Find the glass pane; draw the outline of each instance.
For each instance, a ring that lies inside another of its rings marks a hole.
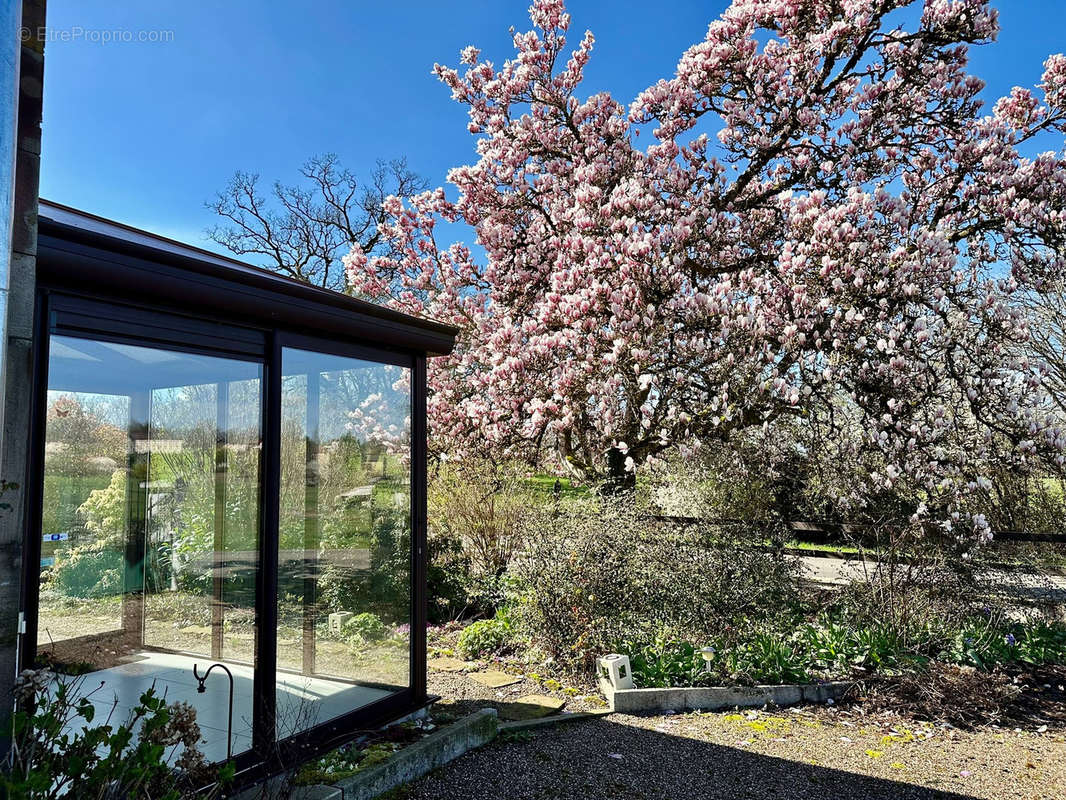
[[[235,676],[232,752],[250,747],[254,613],[260,485],[261,369],[260,364],[87,339],[53,336],[50,345],[38,641],[38,656],[64,671],[93,673],[86,685],[105,684],[94,697],[106,709],[116,698],[122,715],[152,683],[171,700],[184,700],[195,707],[205,742],[202,749],[211,761],[225,758],[229,728],[227,715],[229,684],[221,669],[212,673],[201,695],[192,667],[203,673],[212,662],[225,662]]]
[[[145,641],[155,646],[251,663],[254,659],[255,587],[258,529],[259,453],[259,379],[153,389],[151,397],[150,437],[153,453],[150,464],[147,532],[149,589],[145,598]],[[175,628],[175,620],[188,623]]]
[[[280,530],[278,590],[278,737],[284,737],[349,712],[410,686],[411,537],[410,532],[410,370],[400,367],[291,349],[283,350]]]

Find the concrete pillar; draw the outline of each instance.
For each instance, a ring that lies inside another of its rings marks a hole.
[[[7,751],[12,705],[12,685],[16,675],[18,620],[21,587],[24,490],[29,423],[38,205],[44,47],[45,0],[23,0],[0,0],[0,70],[4,76],[0,81],[0,219],[0,343],[0,415],[0,480],[20,485],[5,492],[0,501],[11,506],[0,510],[0,756]],[[12,149],[14,153],[14,173],[10,172]],[[17,100],[11,100],[17,79]],[[11,66],[15,57],[18,65],[17,73]]]

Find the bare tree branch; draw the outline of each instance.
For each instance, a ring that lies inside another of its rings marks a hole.
[[[382,204],[391,195],[407,198],[428,188],[427,181],[409,168],[404,158],[378,162],[364,185],[332,153],[311,158],[300,168],[301,182],[289,185],[275,181],[268,195],[261,189],[259,174],[236,171],[224,189],[205,205],[224,221],[206,231],[211,239],[236,255],[253,257],[252,262],[303,282],[339,291],[348,290],[341,259],[356,242],[369,254],[387,254],[386,245],[378,231],[378,225],[386,219]]]

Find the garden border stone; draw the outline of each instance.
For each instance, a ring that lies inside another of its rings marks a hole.
[[[842,697],[854,684],[847,682],[834,682],[800,685],[763,685],[751,687],[701,687],[679,688],[613,689],[607,681],[601,681],[601,688],[606,696],[611,710],[617,713],[641,713],[694,710],[720,710],[739,707],[744,708],[760,707],[769,704],[785,706],[801,703],[822,703]]]
[[[532,719],[499,722],[498,730],[499,734],[511,733],[553,726],[559,724],[599,718],[613,714],[610,709],[583,712],[565,712]]]
[[[397,786],[414,780],[468,752],[492,741],[497,736],[498,720],[496,709],[486,708],[473,713],[400,750],[383,763],[333,784],[334,788],[342,790],[344,800],[369,800]]]
[[[290,800],[343,800],[343,791],[335,786],[323,785],[316,785],[312,786],[302,786],[294,788]]]

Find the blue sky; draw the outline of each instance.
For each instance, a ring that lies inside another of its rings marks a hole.
[[[438,185],[452,166],[473,161],[473,139],[465,130],[465,113],[430,73],[434,62],[456,65],[460,48],[474,43],[498,63],[511,54],[508,27],[528,28],[527,0],[414,0],[404,3],[328,0],[312,3],[240,0],[212,3],[171,0],[119,4],[111,0],[51,0],[48,10],[51,39],[47,45],[41,196],[192,243],[211,246],[203,231],[216,220],[203,206],[236,169],[259,172],[265,181],[294,179],[298,166],[310,155],[335,151],[350,169],[363,173],[379,158],[407,157],[410,166]],[[683,49],[701,39],[708,23],[726,7],[724,0],[570,0],[576,40],[586,28],[595,32],[597,43],[584,86],[587,93],[608,89],[623,103],[660,78],[670,76]],[[972,70],[988,82],[989,101],[1020,85],[1037,83],[1045,56],[1066,50],[1060,23],[1063,0],[999,0],[1002,33],[997,43],[974,50]],[[89,31],[167,31],[165,42],[90,42]]]

